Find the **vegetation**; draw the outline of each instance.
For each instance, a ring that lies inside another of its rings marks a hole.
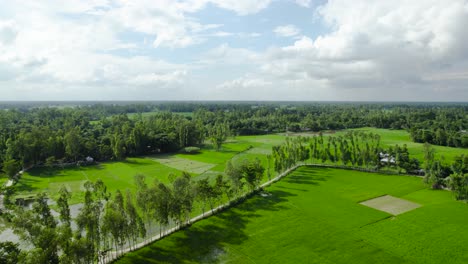
[[[152,263],[159,262],[182,263],[217,262],[242,263],[268,263],[272,262],[299,263],[303,262],[318,263],[442,263],[450,259],[450,263],[464,263],[468,256],[466,251],[450,249],[463,247],[468,241],[468,231],[464,228],[468,213],[467,204],[454,201],[450,192],[427,190],[419,178],[415,177],[376,174],[337,169],[306,167],[302,167],[265,190],[270,196],[256,195],[238,206],[196,223],[189,228],[174,234],[149,246],[126,255],[116,263]],[[361,201],[380,196],[387,194],[421,204],[420,208],[395,217],[383,212],[360,205]]]
[[[71,108],[34,108],[2,110],[5,115],[0,115],[0,166],[7,176],[18,182],[14,187],[3,187],[4,219],[30,250],[20,249],[17,244],[0,243],[0,260],[28,263],[91,263],[111,260],[156,234],[162,235],[172,227],[179,228],[189,226],[191,217],[209,210],[213,213],[216,207],[227,202],[235,204],[259,192],[263,198],[255,197],[236,208],[215,217],[209,225],[214,231],[203,231],[216,242],[215,248],[209,243],[206,250],[195,248],[201,252],[187,252],[182,245],[168,244],[182,249],[157,248],[162,252],[149,254],[160,261],[179,262],[246,261],[231,254],[230,249],[242,251],[245,240],[241,238],[232,248],[223,241],[231,241],[245,229],[254,235],[245,219],[260,211],[279,210],[278,226],[290,231],[301,226],[308,226],[305,233],[319,237],[316,241],[304,242],[305,246],[320,264],[326,259],[334,263],[347,263],[361,253],[370,262],[416,262],[406,254],[418,255],[412,251],[396,250],[397,255],[386,249],[386,245],[395,241],[374,237],[376,231],[390,234],[384,226],[390,219],[386,213],[356,207],[356,202],[385,194],[408,198],[423,205],[423,211],[435,201],[417,178],[360,173],[348,170],[300,168],[282,184],[268,189],[265,194],[259,184],[300,164],[320,164],[376,172],[424,175],[424,182],[433,189],[450,188],[457,200],[468,200],[468,161],[463,149],[446,146],[466,147],[466,105],[320,104],[221,104],[163,103],[159,105],[129,105],[83,106]],[[302,216],[285,221],[282,208],[291,204],[304,211]],[[13,198],[25,198],[35,194],[32,209],[15,205]],[[329,242],[344,251],[344,256],[336,257],[321,237],[330,237]],[[285,256],[301,262],[294,253],[302,253],[302,248],[285,250]],[[78,215],[72,218],[70,204],[81,203]],[[55,199],[56,218],[48,201],[49,197]],[[136,253],[122,261],[129,261],[147,253]],[[294,233],[298,242],[305,240],[302,232]],[[259,216],[260,225],[275,230],[276,226],[267,225]],[[182,233],[190,232],[205,225],[197,224]],[[403,129],[408,131],[371,128],[366,126]],[[278,230],[283,241],[293,241]],[[259,135],[274,132],[285,132],[287,136],[279,134]],[[270,234],[270,230],[263,230],[259,236]],[[425,192],[427,197],[418,197],[420,192]],[[22,175],[17,173],[22,168],[26,169]],[[149,112],[144,117],[139,111]],[[339,219],[350,219],[348,224]],[[324,234],[328,228],[335,231]],[[338,242],[340,235],[347,237]],[[445,146],[432,146],[430,142]],[[302,189],[297,184],[308,185]],[[433,129],[435,136],[428,136]],[[196,232],[195,241],[201,235]],[[211,232],[227,232],[222,235]],[[334,129],[345,129],[335,133]]]
[[[447,104],[438,105],[430,104],[327,104],[293,103],[288,104],[272,103],[239,104],[206,103],[161,103],[156,105],[148,103],[139,105],[97,105],[62,108],[36,107],[33,103],[29,109],[23,105],[14,106],[8,105],[9,110],[1,110],[0,121],[0,165],[3,171],[18,163],[24,168],[37,165],[80,161],[89,156],[99,161],[112,160],[121,160],[127,157],[174,151],[190,146],[202,145],[206,137],[211,140],[216,149],[220,148],[229,134],[240,135],[252,135],[287,131],[318,131],[368,127],[405,129],[409,131],[414,141],[457,147],[468,147],[466,104],[453,105]],[[144,118],[140,116],[129,118],[128,113],[153,112],[154,114]],[[181,112],[190,112],[194,115],[180,115]],[[162,111],[169,110],[177,113]]]

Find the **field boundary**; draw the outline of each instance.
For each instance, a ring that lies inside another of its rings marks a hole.
[[[334,168],[338,169],[351,170],[364,172],[373,173],[377,173],[391,175],[395,175],[406,176],[424,178],[424,176],[412,174],[402,173],[392,171],[380,170],[371,169],[341,165],[326,164],[314,163],[303,163],[302,167],[303,166],[320,167]]]

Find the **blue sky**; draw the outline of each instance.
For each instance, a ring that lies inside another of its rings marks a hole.
[[[448,101],[468,101],[468,32],[464,29],[468,23],[468,0],[441,1],[433,0],[395,1],[349,0],[188,0],[181,1],[159,0],[82,0],[0,1],[0,100],[309,100]]]

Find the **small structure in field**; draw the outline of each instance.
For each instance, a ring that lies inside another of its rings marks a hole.
[[[94,159],[92,157],[88,156],[85,158],[85,161],[88,163],[93,163],[94,161]]]
[[[380,163],[385,165],[388,164],[392,164],[390,165],[396,164],[396,161],[394,157],[389,154],[381,152],[379,153]]]

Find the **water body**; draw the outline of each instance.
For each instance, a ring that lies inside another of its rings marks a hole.
[[[5,241],[10,241],[15,243],[19,243],[21,248],[25,249],[29,246],[23,243],[22,243],[18,235],[14,234],[13,230],[10,228],[5,226],[5,224],[1,223],[0,226],[0,241],[4,242]],[[75,219],[79,213],[84,204],[81,203],[79,204],[70,205],[70,212],[72,219]],[[29,200],[24,203],[23,207],[26,209],[32,209],[33,200]],[[58,212],[52,209],[51,208],[51,212],[54,217],[58,220],[59,214]],[[75,222],[73,221],[72,220],[71,226],[73,230],[77,230],[77,226]],[[55,201],[49,199],[48,202],[49,205],[56,205]]]

